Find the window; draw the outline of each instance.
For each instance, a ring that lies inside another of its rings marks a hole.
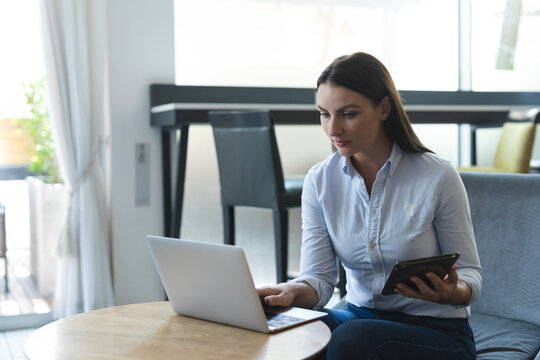
[[[23,82],[39,80],[45,74],[40,33],[39,0],[13,0],[11,1],[0,1],[0,47],[2,54],[0,58],[0,100],[0,118],[11,118],[24,116],[27,112],[23,88]]]
[[[396,54],[391,57],[388,50],[386,56],[381,59],[387,66],[399,90],[428,90],[453,91],[458,90],[458,12],[457,1],[406,1],[401,9],[397,10],[395,18],[396,28],[394,29],[395,43],[392,45],[392,36],[387,36],[384,40],[388,46],[395,47]],[[386,28],[392,28],[387,23]]]
[[[176,84],[183,85],[314,87],[319,74],[335,57],[358,51],[368,52],[379,58],[387,66],[399,89],[416,90],[457,90],[457,1],[421,0],[370,2],[366,1],[355,2],[343,0],[334,2],[318,1],[277,1],[233,0],[225,2],[218,0],[203,0],[199,1],[175,0],[176,46]]]
[[[40,325],[52,318],[50,314],[50,305],[44,295],[44,281],[48,281],[51,292],[54,284],[49,279],[50,271],[42,272],[43,267],[35,266],[41,261],[35,259],[42,254],[48,255],[48,250],[44,250],[42,242],[39,252],[31,237],[31,226],[36,227],[37,222],[34,218],[37,207],[28,207],[31,197],[28,183],[24,180],[31,157],[28,148],[34,145],[13,123],[11,119],[29,116],[23,84],[40,80],[45,75],[45,69],[42,52],[39,5],[39,0],[0,0],[0,80],[0,202],[5,206],[6,222],[7,261],[9,281],[9,292],[4,292],[4,259],[0,259],[1,268],[0,273],[0,320],[2,330],[19,326],[23,323],[32,326]],[[55,265],[48,262],[47,269],[55,269]],[[34,280],[40,285],[40,292],[38,289]],[[22,317],[27,317],[23,322]]]
[[[538,35],[540,31],[540,0],[474,0],[472,4],[472,32],[471,36],[472,52],[472,86],[474,91],[540,91],[540,48],[538,44]]]

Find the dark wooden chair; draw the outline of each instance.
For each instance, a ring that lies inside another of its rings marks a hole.
[[[273,210],[277,274],[277,282],[283,282],[288,280],[288,208],[300,207],[303,179],[284,179],[270,111],[247,111],[243,112],[210,112],[209,117],[212,125],[217,154],[220,178],[224,225],[224,238],[226,244],[235,244],[235,224],[234,207],[239,206],[266,208]]]

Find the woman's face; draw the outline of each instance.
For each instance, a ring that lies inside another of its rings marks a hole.
[[[320,114],[320,119],[323,129],[333,143],[340,154],[348,157],[361,153],[368,155],[386,145],[389,141],[383,129],[383,121],[387,118],[390,111],[390,104],[387,96],[379,105],[374,105],[371,100],[361,94],[344,87],[328,83],[324,83],[319,86],[317,94],[317,104]]]

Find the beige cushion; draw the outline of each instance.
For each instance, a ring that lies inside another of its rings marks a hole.
[[[458,168],[458,171],[481,172],[519,173],[529,173],[533,147],[536,130],[536,124],[531,122],[506,122],[503,126],[492,167],[486,167],[476,166],[465,168]]]

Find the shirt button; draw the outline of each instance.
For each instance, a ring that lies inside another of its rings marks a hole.
[[[377,273],[380,273],[381,271],[380,267],[379,269],[378,267],[376,270]]]
[[[375,247],[375,243],[374,242],[370,242],[369,247],[370,245],[371,250],[372,249]]]

